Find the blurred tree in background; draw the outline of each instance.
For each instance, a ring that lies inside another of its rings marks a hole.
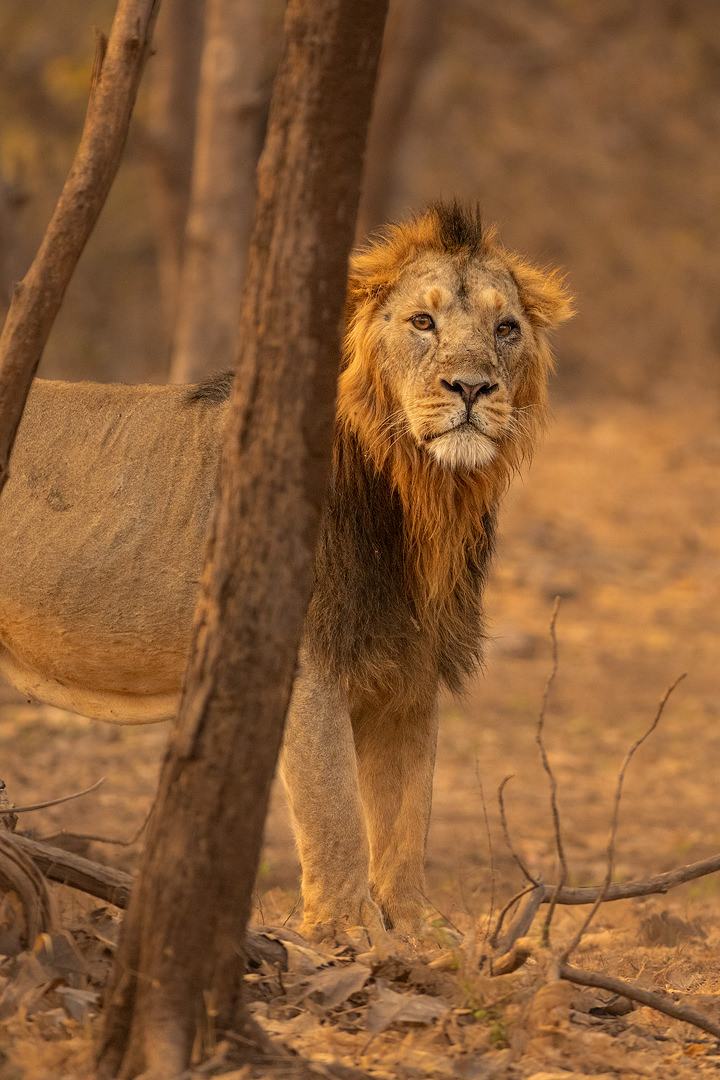
[[[181,268],[183,260],[186,222],[189,207],[196,124],[196,104],[204,36],[205,0],[162,0],[155,35],[156,52],[150,72],[147,118],[150,156],[154,174],[152,189],[157,248],[158,276],[166,332],[171,335],[175,327]]]
[[[268,48],[265,7],[260,0],[205,0],[206,22],[197,103],[197,132],[192,163],[192,179],[176,306],[170,376],[174,382],[193,382],[235,363],[241,290],[254,212],[256,164],[264,138],[271,87],[268,59],[276,50]],[[274,40],[280,40],[280,26],[275,26]]]
[[[423,0],[394,0],[369,149],[364,222],[402,215],[439,195],[479,200],[489,221],[498,221],[506,244],[524,250],[536,261],[563,265],[576,295],[579,315],[561,334],[558,388],[565,393],[685,394],[719,384],[720,219],[720,21],[715,0],[594,0],[522,0],[499,7],[490,0],[450,0],[429,7]],[[161,381],[168,378],[172,340],[159,285],[160,218],[152,153],[158,139],[156,102],[149,91],[165,45],[158,29],[158,53],[150,64],[123,167],[71,287],[42,365],[44,375]],[[0,11],[0,169],[7,197],[0,199],[0,289],[10,261],[17,276],[24,272],[43,232],[76,144],[86,102],[94,45],[92,26],[110,28],[112,0],[67,0],[62,4],[5,0]],[[262,7],[266,78],[272,73],[283,6],[281,0],[265,0]]]

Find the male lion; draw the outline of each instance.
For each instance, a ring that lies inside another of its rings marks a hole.
[[[340,379],[333,468],[316,560],[315,582],[288,721],[282,765],[302,860],[306,930],[329,933],[346,924],[385,925],[407,935],[419,931],[423,909],[423,858],[431,801],[439,684],[458,690],[481,658],[482,592],[493,542],[497,507],[513,470],[529,455],[546,411],[546,381],[552,365],[546,332],[570,315],[568,296],[555,275],[538,271],[503,249],[474,212],[436,204],[409,224],[393,227],[351,261],[344,365]],[[189,388],[36,382],[30,394],[12,460],[12,474],[0,502],[0,670],[25,693],[88,716],[119,722],[148,722],[171,717],[178,701],[227,405],[229,379]]]

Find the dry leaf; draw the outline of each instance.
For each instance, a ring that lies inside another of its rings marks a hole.
[[[381,979],[376,981],[377,1000],[369,1006],[366,1018],[366,1028],[373,1034],[378,1034],[394,1023],[408,1023],[422,1025],[428,1025],[441,1018],[449,1012],[450,1006],[440,999],[425,995],[400,994],[388,988]]]
[[[64,1009],[68,1016],[79,1023],[85,1023],[89,1018],[92,1012],[96,1011],[100,1001],[100,996],[97,992],[64,987],[58,987],[56,991],[61,997]]]
[[[316,994],[321,1004],[328,1010],[333,1009],[362,988],[370,977],[370,972],[368,968],[355,962],[347,965],[331,967],[319,972],[303,987],[301,996],[298,1001]]]

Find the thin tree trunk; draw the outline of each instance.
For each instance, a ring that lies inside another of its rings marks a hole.
[[[17,285],[0,340],[0,492],[7,478],[9,457],[31,383],[51,329],[78,260],[101,211],[120,162],[144,64],[149,51],[159,0],[119,0],[109,40],[99,47],[88,109],[80,144],[57,205],[38,252],[24,280]]]
[[[256,170],[267,103],[262,90],[263,63],[262,0],[207,0],[206,29],[201,71],[191,197],[187,224],[170,377],[173,382],[194,382],[212,372],[225,370],[235,363],[241,289],[254,212]]]
[[[16,270],[15,265],[15,233],[12,208],[7,185],[1,173],[0,176],[0,324],[4,322],[8,312],[12,294],[12,286],[15,279]]]
[[[356,217],[363,148],[385,14],[384,0],[289,0],[285,52],[274,91],[268,138],[259,169],[259,201],[242,316],[242,342],[206,568],[195,618],[192,651],[179,715],[162,772],[157,807],[125,924],[109,994],[100,1066],[103,1077],[171,1077],[187,1068],[194,1039],[212,1027],[247,1032],[250,1026],[241,1000],[243,937],[250,910],[269,792],[293,680],[298,644],[311,587],[313,551],[328,468],[348,255]]]
[[[154,177],[151,193],[153,197],[160,291],[168,337],[172,335],[176,319],[186,222],[189,203],[195,133],[195,117],[204,26],[204,0],[163,0],[155,37],[156,49],[151,70],[148,132],[150,153]]]

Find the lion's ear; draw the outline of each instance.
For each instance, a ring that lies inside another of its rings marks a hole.
[[[549,271],[539,270],[517,259],[512,266],[512,272],[518,288],[520,299],[529,320],[533,326],[545,329],[552,329],[573,316],[574,312],[572,305],[572,299],[558,271]]]

